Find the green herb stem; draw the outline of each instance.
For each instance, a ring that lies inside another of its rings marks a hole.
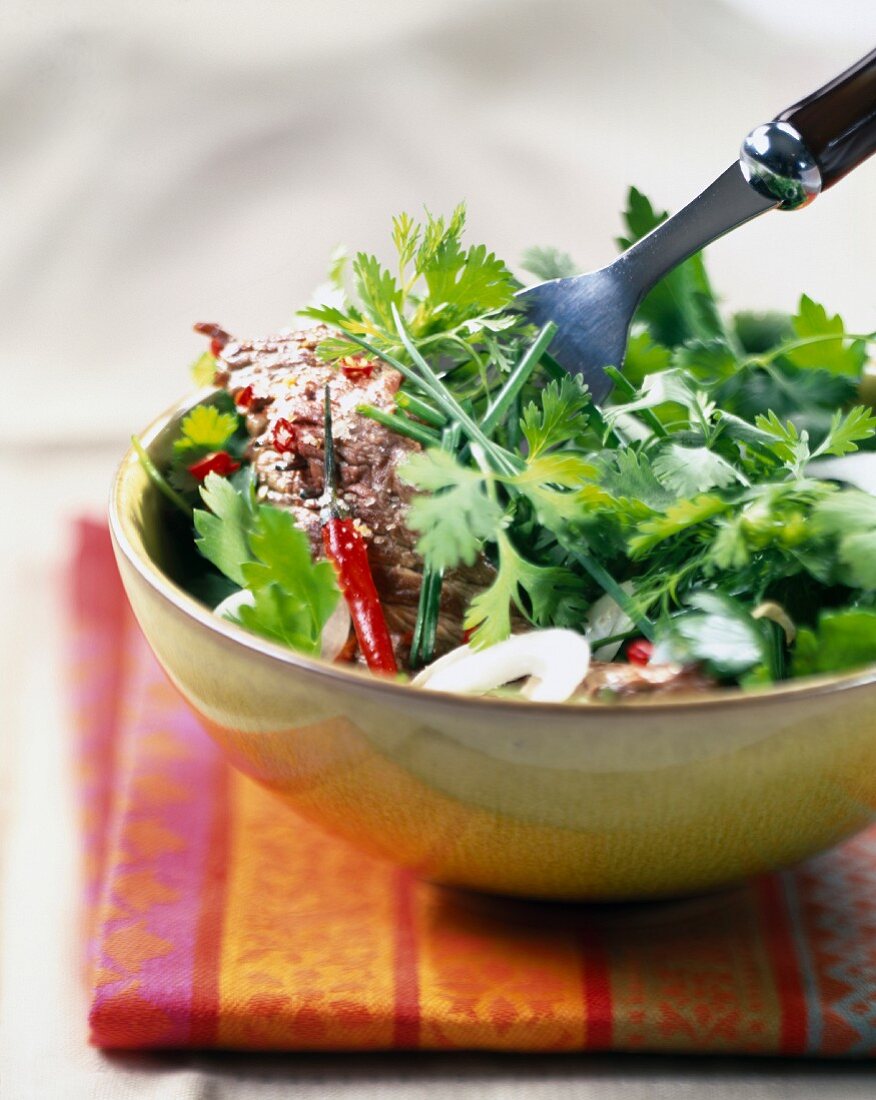
[[[876,341],[876,331],[868,333],[856,333],[824,334],[801,338],[786,342],[763,353],[748,356],[742,360],[740,366],[744,368],[750,366],[765,367],[776,359],[794,350],[819,343],[841,341],[872,343]]]
[[[441,440],[438,434],[431,429],[407,417],[389,413],[367,404],[357,406],[357,412],[389,429],[395,433],[414,440],[425,447],[437,446]]]
[[[635,386],[616,368],[612,366],[604,367],[606,373],[623,392],[626,397],[634,399],[637,393]],[[656,435],[662,438],[667,438],[669,434],[665,427],[656,415],[652,409],[639,409],[637,414],[652,430]]]
[[[440,411],[421,399],[405,391],[396,394],[396,405],[402,410],[434,427],[443,428],[447,425],[447,417]]]
[[[635,602],[603,567],[591,557],[577,550],[570,550],[571,554],[592,578],[618,605],[635,624],[646,639],[653,642],[655,635],[654,627],[651,622],[644,616]]]
[[[141,465],[149,478],[162,494],[182,512],[187,518],[192,519],[193,509],[188,503],[168,482],[153,461],[137,436],[131,436],[131,443]]]
[[[557,330],[557,326],[552,322],[548,322],[540,331],[535,339],[489,405],[480,426],[487,435],[491,434],[502,420],[537,366]]]

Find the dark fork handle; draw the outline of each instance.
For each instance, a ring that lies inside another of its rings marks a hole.
[[[821,190],[829,188],[876,151],[876,48],[866,56],[827,84],[776,116],[775,121],[788,123],[799,133],[821,172]]]

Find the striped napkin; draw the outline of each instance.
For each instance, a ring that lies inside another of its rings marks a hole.
[[[639,906],[578,907],[487,899],[426,885],[393,866],[363,855],[296,818],[268,793],[229,768],[161,673],[130,616],[103,526],[82,522],[71,574],[73,641],[70,663],[77,727],[88,919],[88,972],[92,1042],[106,1048],[201,1047],[271,1050],[486,1049],[515,1051],[624,1050],[861,1056],[876,1053],[876,829],[797,869],[709,898]]]

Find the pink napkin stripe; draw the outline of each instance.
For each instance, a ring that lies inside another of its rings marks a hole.
[[[215,874],[215,818],[224,803],[212,797],[191,798],[192,790],[216,788],[225,782],[226,766],[192,715],[162,688],[163,676],[153,660],[141,656],[135,662],[136,674],[127,684],[120,734],[123,755],[118,768],[120,787],[107,862],[108,873],[99,913],[100,945],[95,962],[91,1023],[94,1041],[111,1046],[114,1008],[123,998],[131,1011],[141,1001],[139,1010],[150,1017],[147,1026],[168,1046],[210,1041],[204,1030],[204,1020],[216,1020],[217,1007],[203,1004],[203,992],[218,980],[218,959],[205,957],[198,938],[202,936],[203,910],[221,913],[208,877]],[[132,645],[145,651],[145,642],[138,638]],[[196,986],[201,994],[197,1003],[193,992]]]

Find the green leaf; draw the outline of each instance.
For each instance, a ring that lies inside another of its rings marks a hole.
[[[806,629],[799,631],[793,653],[793,671],[796,676],[842,672],[856,669],[876,661],[876,611],[861,609],[847,609],[821,612],[816,631]]]
[[[739,369],[740,364],[736,356],[725,340],[716,338],[709,340],[693,340],[678,348],[672,353],[672,366],[682,371],[703,385],[713,385],[733,377]]]
[[[339,596],[333,567],[327,562],[313,563],[308,535],[297,526],[291,513],[265,504],[256,509],[248,544],[254,559],[243,563],[241,571],[246,587],[255,594],[255,607],[241,609],[240,617],[245,626],[271,637],[279,637],[303,652],[315,653],[319,651],[321,631],[338,602]]]
[[[777,457],[796,473],[800,472],[805,464],[811,458],[808,431],[800,432],[792,421],[781,422],[772,409],[765,415],[756,416],[755,427],[767,435],[771,436],[773,441],[768,446]]]
[[[252,491],[238,492],[229,480],[214,473],[209,473],[200,490],[201,497],[209,510],[197,509],[194,513],[194,525],[200,537],[195,540],[200,553],[211,562],[227,577],[242,588],[246,583],[243,570],[244,563],[251,559],[249,536],[254,517],[254,498]]]
[[[851,488],[838,491],[818,502],[812,510],[812,528],[817,536],[830,538],[835,542],[837,559],[842,567],[840,579],[851,586],[869,590],[876,589],[876,496]]]
[[[599,483],[615,498],[639,501],[650,509],[659,510],[663,509],[676,500],[675,494],[668,491],[658,480],[647,457],[629,446],[610,453],[610,458],[605,460]]]
[[[691,609],[659,624],[653,659],[659,662],[672,662],[684,665],[700,664],[720,680],[733,680],[766,661],[768,655],[763,625],[752,617],[740,603],[721,593],[710,591],[699,591],[690,596],[688,602]]]
[[[216,370],[216,359],[210,351],[205,351],[190,367],[191,376],[196,386],[201,387],[213,386]]]
[[[567,376],[560,380],[548,382],[541,394],[540,406],[533,401],[526,406],[520,424],[521,430],[527,441],[530,459],[536,458],[548,449],[570,441],[586,429],[585,409],[590,405],[590,398],[586,387],[577,377]]]
[[[353,263],[353,272],[355,284],[363,310],[377,324],[386,329],[393,328],[392,305],[401,310],[404,297],[392,274],[383,268],[375,256],[359,252]]]
[[[190,459],[201,453],[205,454],[223,449],[237,430],[239,423],[238,417],[234,414],[221,412],[212,405],[197,405],[183,420],[180,427],[181,436],[174,443],[173,447],[175,456],[180,459]]]
[[[653,471],[658,480],[677,497],[692,497],[713,488],[724,488],[739,481],[741,475],[730,463],[706,447],[685,447],[675,443],[668,443],[653,461]]]
[[[827,436],[814,453],[816,456],[825,454],[840,456],[857,451],[858,443],[876,436],[876,416],[871,408],[861,405],[853,408],[844,416],[839,409],[834,413]]]
[[[520,263],[523,269],[543,281],[572,277],[581,271],[569,253],[553,247],[535,247],[525,250]]]
[[[473,564],[481,550],[484,541],[494,539],[502,522],[503,512],[499,504],[487,494],[481,472],[463,466],[450,454],[438,448],[432,448],[424,452],[412,455],[399,469],[399,475],[410,484],[431,494],[427,496],[416,496],[410,504],[406,518],[406,525],[421,535],[416,548],[431,568],[438,570],[452,567],[460,563]]]
[[[511,613],[513,606],[538,626],[556,622],[563,606],[562,620],[565,625],[582,622],[586,608],[581,580],[564,567],[537,565],[525,559],[514,547],[506,535],[500,532],[498,538],[499,567],[493,584],[474,598],[465,617],[465,629],[472,632],[470,643],[476,649],[487,647],[507,638],[511,631]]]
[[[510,303],[516,286],[513,276],[504,263],[482,245],[472,246],[467,252],[463,252],[457,240],[451,239],[435,252],[430,262],[422,271],[428,290],[428,297],[433,309],[443,305],[454,307],[464,306],[467,312],[486,312],[504,307]]]
[[[684,534],[730,509],[730,505],[722,499],[712,494],[701,494],[690,500],[679,501],[669,506],[662,515],[651,517],[639,523],[636,534],[629,540],[630,555],[635,559],[640,559],[662,542]]]
[[[845,338],[845,327],[840,315],[829,316],[824,306],[814,301],[805,294],[800,299],[797,313],[791,319],[796,336],[801,339],[828,337],[786,352],[788,359],[795,365],[802,368],[819,368],[837,374],[859,377],[866,361],[866,348],[862,341],[849,340]]]

